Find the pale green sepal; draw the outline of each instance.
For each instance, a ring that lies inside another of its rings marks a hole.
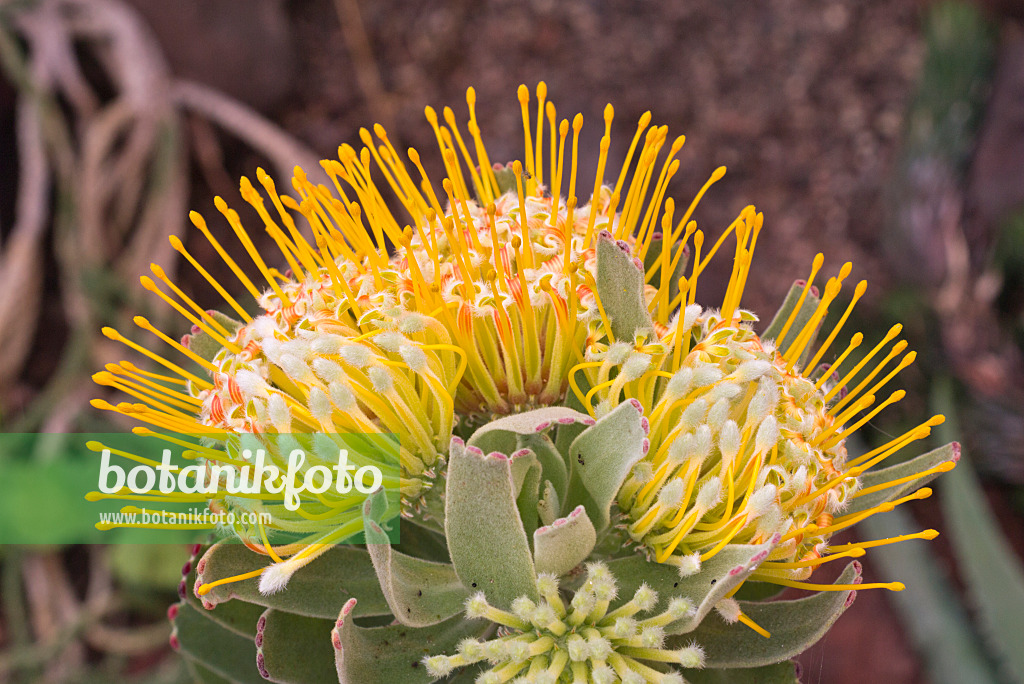
[[[451,564],[424,560],[406,555],[393,549],[388,536],[380,527],[372,515],[381,508],[373,505],[372,500],[384,496],[382,490],[364,503],[364,518],[367,546],[381,588],[393,615],[403,624],[415,627],[422,627],[436,624],[461,612],[469,593],[462,585]]]
[[[550,573],[560,576],[567,573],[588,557],[596,542],[596,531],[583,506],[578,506],[565,517],[557,519],[551,524],[537,529],[533,536],[536,568],[538,573]]]
[[[477,429],[467,442],[467,446],[475,446],[485,453],[496,451],[507,454],[511,453],[517,448],[516,435],[538,435],[553,427],[577,423],[592,424],[592,419],[586,414],[568,407],[558,406],[549,406],[503,417],[490,422]]]
[[[597,293],[608,317],[615,340],[632,343],[637,335],[650,335],[653,331],[653,323],[644,299],[644,272],[642,266],[634,261],[635,257],[628,250],[628,246],[615,240],[608,231],[601,231],[598,236],[596,253],[597,257],[596,278]]]
[[[610,525],[611,507],[623,482],[633,467],[645,454],[647,435],[639,402],[627,401],[617,407],[579,435],[569,448],[570,468],[570,482],[564,509],[569,510],[583,504],[599,535]]]
[[[538,502],[538,514],[542,525],[550,525],[559,517],[560,511],[559,495],[550,481],[545,481],[544,485],[542,498]]]
[[[508,608],[514,599],[523,595],[537,599],[536,576],[528,539],[517,505],[512,473],[512,462],[507,456],[497,453],[485,455],[476,447],[464,445],[455,437],[450,447],[445,514],[445,530],[449,551],[455,571],[465,587],[471,591],[483,591],[491,603],[502,608]]]
[[[517,435],[517,450],[528,449],[535,455],[541,467],[543,479],[549,481],[554,487],[559,500],[563,499],[566,493],[568,485],[568,470],[563,456],[556,448],[550,437],[544,433],[537,435]]]

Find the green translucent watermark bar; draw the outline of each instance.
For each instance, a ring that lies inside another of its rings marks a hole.
[[[232,540],[263,547],[315,543],[358,543],[364,540],[364,513],[380,525],[394,544],[398,541],[401,484],[398,437],[388,433],[336,433],[167,435],[123,433],[64,434],[7,434],[0,434],[0,544],[167,544]]]

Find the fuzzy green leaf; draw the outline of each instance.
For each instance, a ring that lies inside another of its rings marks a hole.
[[[515,598],[526,595],[536,599],[535,572],[528,538],[516,503],[511,460],[502,454],[485,455],[476,447],[462,445],[460,440],[453,440],[450,450],[445,513],[445,531],[453,566],[466,589],[482,591],[494,605],[507,608]]]
[[[596,542],[596,532],[583,506],[579,506],[563,518],[556,520],[550,525],[539,528],[534,534],[535,564],[538,573],[552,573],[558,576],[566,574],[589,556]]]
[[[538,501],[538,512],[540,521],[542,525],[549,525],[555,521],[559,516],[561,508],[559,495],[550,481],[545,481],[542,496]]]
[[[865,489],[923,472],[947,461],[957,461],[960,457],[960,445],[954,441],[939,448],[899,464],[884,469],[869,471],[861,476],[861,489]],[[938,476],[934,473],[905,483],[853,498],[844,514],[853,514],[869,509],[886,502],[907,496]]]
[[[189,349],[205,360],[210,361],[219,352],[222,347],[221,343],[217,341],[207,333],[200,330],[190,334]],[[209,314],[233,335],[242,325],[240,321],[235,320],[217,311],[210,311]]]
[[[203,598],[212,603],[218,604],[235,598],[269,608],[274,608],[302,615],[331,619],[350,597],[360,598],[360,616],[385,615],[391,612],[381,591],[371,559],[365,550],[353,547],[337,546],[328,550],[292,576],[286,588],[276,594],[264,595],[258,591],[258,577],[233,582],[215,587]],[[267,557],[257,554],[238,543],[222,542],[210,548],[199,562],[197,568],[202,581],[207,583],[267,567],[270,561]]]
[[[699,670],[684,670],[686,680],[692,684],[800,684],[797,677],[795,663],[787,661],[774,664],[752,668],[711,669]]]
[[[628,401],[617,407],[579,435],[569,448],[570,466],[570,482],[564,510],[569,510],[583,504],[598,533],[603,532],[610,524],[611,507],[623,482],[635,464],[644,456],[647,431],[642,420],[642,409],[632,402]]]
[[[803,283],[799,280],[791,288],[778,311],[762,334],[762,339],[771,339],[776,341],[780,352],[786,351],[797,339],[801,330],[805,327],[812,317],[820,302],[819,297],[809,288],[801,303],[800,299],[804,289]],[[778,339],[782,332],[789,317],[796,308],[799,302],[800,307],[792,323],[781,340]],[[813,346],[818,331],[816,331],[811,340],[807,343],[801,356],[801,364]]]
[[[211,609],[205,609],[190,590],[185,599],[208,618],[228,630],[245,637],[251,638],[255,636],[257,621],[266,608],[258,605],[239,600],[218,604]]]
[[[268,608],[259,621],[255,641],[257,648],[257,667],[266,679],[283,684],[318,684],[331,681],[336,674],[331,643],[331,632],[334,625],[330,620],[306,617]]]
[[[542,478],[551,483],[555,490],[559,501],[563,499],[566,493],[568,485],[568,472],[565,460],[548,435],[517,435],[517,450],[528,449],[535,455],[540,465]]]
[[[242,684],[255,684],[263,681],[256,665],[256,648],[252,639],[229,631],[210,619],[198,608],[187,602],[179,602],[172,620],[172,644],[177,643],[177,648],[183,657],[228,680]]]
[[[432,627],[414,628],[400,625],[368,628],[356,626],[350,616],[357,605],[354,599],[344,606],[331,635],[335,651],[336,672],[339,684],[426,684],[436,680],[427,673],[422,661],[425,656],[454,653],[459,642],[466,638],[483,636],[491,625],[485,621],[469,621],[457,616]]]
[[[539,504],[542,468],[534,452],[527,450],[519,450],[511,455],[512,474],[516,497],[516,504],[527,538],[530,539],[539,525]]]
[[[614,339],[632,343],[637,335],[649,335],[653,330],[653,323],[644,299],[644,272],[641,264],[636,263],[627,246],[615,240],[609,232],[601,231],[598,236],[597,249],[596,285],[599,298],[608,316]]]
[[[517,448],[516,435],[538,435],[553,427],[577,423],[592,424],[593,420],[586,414],[568,407],[551,406],[502,417],[490,422],[477,429],[467,442],[468,446],[474,446],[487,453],[494,451],[510,454]]]
[[[364,509],[364,524],[366,528],[367,549],[373,563],[381,588],[394,616],[402,624],[419,627],[438,623],[460,612],[469,593],[462,585],[452,566],[447,563],[437,563],[408,556],[393,549],[385,532],[379,528],[378,523],[372,516],[376,512],[368,499]]]
[[[744,614],[772,634],[770,638],[765,638],[742,623],[727,624],[717,612],[707,616],[695,630],[684,637],[669,639],[669,648],[677,648],[694,641],[704,649],[707,668],[745,668],[769,665],[786,660],[802,652],[818,641],[850,604],[855,594],[848,590],[819,592],[809,597],[791,601],[739,602]],[[835,584],[848,584],[860,581],[860,564],[852,561],[844,570]]]
[[[659,593],[659,604],[656,610],[663,610],[672,597],[683,597],[692,601],[695,609],[689,616],[668,626],[666,632],[672,634],[684,634],[695,629],[720,600],[745,579],[764,561],[777,542],[773,541],[760,545],[728,545],[712,557],[702,563],[700,572],[682,578],[674,566],[652,562],[637,555],[608,561],[607,565],[620,584],[619,594],[623,601],[629,600],[643,582]]]

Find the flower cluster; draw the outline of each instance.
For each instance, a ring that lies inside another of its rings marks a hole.
[[[486,459],[481,468],[509,468],[503,502],[519,516],[528,588],[536,578],[527,533],[579,528],[572,569],[587,559],[612,525],[654,566],[673,565],[685,579],[730,546],[760,549],[737,566],[746,579],[802,588],[850,591],[852,586],[806,583],[816,566],[898,539],[829,546],[832,535],[869,516],[931,493],[913,486],[954,466],[954,455],[864,484],[865,473],[927,435],[943,418],[935,416],[866,454],[851,458],[846,445],[852,435],[905,394],[885,389],[914,359],[896,325],[866,353],[860,332],[838,341],[867,283],[842,296],[853,266],[845,264],[819,288],[822,254],[768,325],[755,333],[756,315],[740,306],[765,217],[749,206],[712,242],[693,218],[699,200],[725,173],[717,168],[685,209],[667,195],[684,142],[642,115],[615,181],[605,183],[614,111],[607,106],[594,181],[579,177],[577,161],[582,115],[560,121],[541,83],[534,121],[528,88],[518,90],[524,133],[523,159],[494,165],[482,140],[472,88],[467,94],[469,137],[464,137],[451,109],[426,110],[446,173],[439,186],[430,179],[415,148],[399,153],[381,126],[360,130],[361,150],[343,144],[336,159],[322,161],[323,184],[297,169],[291,195],[280,193],[265,172],[241,181],[241,197],[260,217],[279,254],[259,250],[236,212],[218,197],[215,205],[252,264],[240,264],[198,213],[191,221],[239,284],[222,285],[177,237],[170,244],[223,299],[228,316],[199,306],[157,266],[141,282],[191,323],[191,332],[179,341],[139,316],[134,322],[189,362],[182,364],[107,327],[104,333],[163,367],[159,374],[125,361],[94,376],[137,402],[93,403],[143,422],[139,431],[188,447],[200,463],[229,469],[238,464],[238,434],[250,435],[269,446],[280,436],[346,432],[397,436],[403,515],[454,539],[445,525],[450,447],[489,430],[507,433],[502,459]],[[664,648],[664,628],[690,610],[680,597],[649,618],[656,596],[645,587],[615,609],[616,580],[597,562],[567,605],[560,594],[560,578],[542,574],[536,583],[541,602],[524,596],[501,609],[474,594],[465,610],[500,626],[494,639],[464,641],[455,655],[429,657],[425,665],[439,678],[457,667],[486,664],[479,681],[682,681],[666,664],[697,668],[703,660],[698,647]],[[198,592],[261,575],[264,594],[284,588],[292,575],[353,531],[338,521],[349,503],[326,495],[294,512],[282,510],[281,496],[270,493],[257,500],[213,496],[211,509],[274,510],[276,524],[234,529],[250,549],[271,559],[268,567],[199,584]],[[623,470],[586,471],[583,459],[541,433],[555,426],[598,430],[627,401],[641,413],[636,447],[603,436]],[[735,242],[726,296],[717,308],[698,303],[697,285],[717,252]],[[766,635],[731,600],[736,584],[721,610]],[[259,307],[251,311],[230,293],[242,288]],[[541,410],[561,412],[554,419],[514,420]],[[281,465],[285,450],[270,448],[269,457]],[[463,538],[478,543],[474,527]],[[571,526],[563,516],[576,505]]]
[[[542,600],[538,603],[525,596],[514,600],[509,612],[490,605],[482,593],[475,594],[466,603],[466,615],[472,619],[484,619],[500,626],[501,635],[489,640],[467,639],[460,643],[457,654],[430,656],[423,660],[428,670],[435,677],[445,677],[458,668],[484,661],[490,666],[476,680],[482,684],[499,684],[510,680],[541,684],[571,683],[622,684],[681,684],[685,679],[675,670],[666,670],[667,663],[688,669],[701,668],[704,663],[704,652],[695,644],[673,649],[665,647],[665,627],[689,615],[694,608],[688,599],[678,597],[670,600],[663,611],[647,617],[636,617],[652,612],[659,602],[657,593],[644,584],[637,589],[632,599],[609,612],[609,605],[617,598],[618,584],[606,565],[599,563],[588,564],[585,582],[566,605],[558,591],[558,578],[551,575],[540,575],[536,586]]]

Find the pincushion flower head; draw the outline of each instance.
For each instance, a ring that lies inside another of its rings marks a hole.
[[[328,187],[297,169],[288,195],[261,171],[240,189],[277,247],[272,254],[258,249],[236,213],[219,197],[216,205],[241,247],[226,248],[197,213],[191,221],[240,283],[222,285],[179,239],[171,244],[224,301],[226,314],[204,310],[156,266],[143,283],[193,324],[181,342],[139,317],[135,322],[197,367],[163,356],[109,328],[104,332],[163,366],[158,374],[124,361],[95,378],[141,401],[95,405],[133,416],[167,439],[189,444],[207,467],[236,465],[240,434],[272,444],[282,435],[365,433],[396,436],[399,447],[403,545],[389,546],[376,497],[354,515],[351,502],[327,496],[287,512],[271,494],[253,500],[213,496],[210,507],[275,511],[270,528],[236,526],[245,547],[215,545],[186,569],[205,610],[235,599],[266,606],[255,640],[257,670],[266,677],[289,682],[289,661],[274,647],[302,632],[304,621],[334,617],[335,669],[341,682],[426,681],[467,675],[481,682],[679,682],[695,667],[755,667],[783,661],[814,641],[852,600],[855,588],[902,588],[899,582],[863,586],[855,560],[833,585],[806,582],[817,567],[899,539],[830,545],[832,535],[869,516],[931,493],[918,487],[956,462],[955,444],[885,469],[876,466],[929,434],[939,415],[866,454],[850,455],[849,438],[904,395],[889,386],[914,359],[896,326],[877,341],[844,329],[865,282],[843,297],[853,266],[845,264],[818,289],[821,254],[767,327],[740,305],[765,217],[749,206],[713,242],[692,218],[699,200],[725,173],[719,168],[685,207],[666,195],[684,142],[642,115],[617,175],[608,172],[614,109],[606,107],[598,165],[592,176],[576,166],[583,116],[560,120],[541,83],[535,109],[526,86],[518,90],[524,137],[522,158],[495,165],[484,144],[470,88],[465,135],[452,109],[426,110],[446,173],[431,179],[417,150],[398,151],[382,127],[360,130],[361,149],[342,144],[337,159],[322,162]],[[724,300],[711,306],[698,297],[698,282],[717,253],[732,250],[732,270]],[[747,583],[771,583],[821,592],[803,601],[746,602],[739,591]],[[176,617],[175,645],[207,667],[194,632]],[[365,530],[366,545],[334,547],[356,527]],[[259,307],[250,311],[229,293],[240,286]],[[307,604],[308,586],[339,586]]]

